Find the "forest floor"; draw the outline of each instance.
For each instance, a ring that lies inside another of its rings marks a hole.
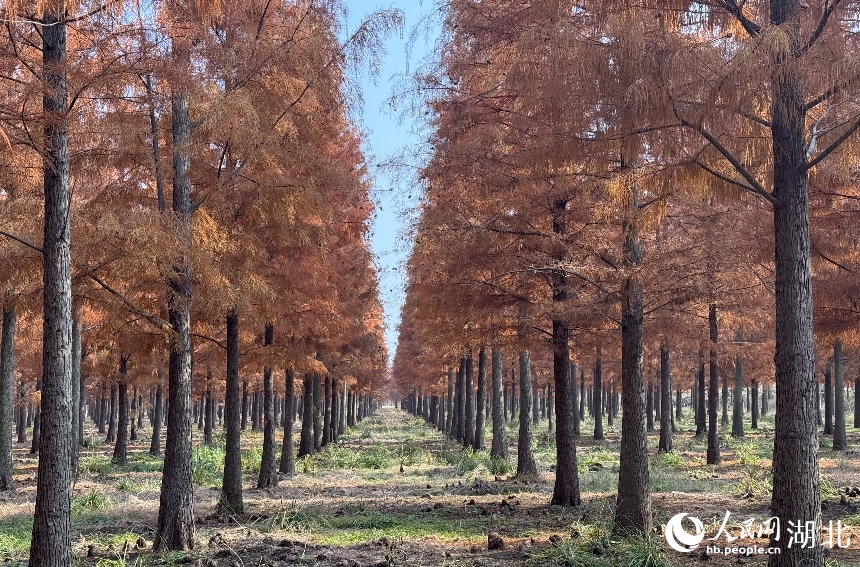
[[[682,512],[701,519],[708,537],[717,533],[727,511],[732,512],[727,529],[737,535],[742,521],[754,517],[754,527],[768,518],[773,423],[766,418],[740,442],[724,437],[721,466],[705,465],[705,439],[693,437],[691,423],[680,422],[673,453],[656,456],[657,434],[649,434],[655,535],[621,540],[610,534],[618,472],[620,423],[606,427],[606,440],[594,442],[588,434],[577,441],[583,505],[576,508],[550,507],[556,450],[545,421],[536,427],[534,448],[540,474],[531,479],[517,479],[509,463],[491,459],[486,452],[464,451],[422,422],[388,406],[348,431],[338,442],[313,457],[296,462],[299,472],[273,489],[254,489],[260,461],[261,434],[244,432],[245,515],[228,517],[216,515],[224,448],[195,445],[194,470],[197,538],[195,551],[161,556],[150,552],[157,518],[162,460],[147,455],[148,438],[129,445],[129,464],[120,466],[110,464],[111,449],[92,435],[82,455],[72,503],[75,564],[102,567],[188,565],[234,567],[303,565],[324,567],[417,566],[467,567],[568,565],[572,567],[734,565],[765,566],[766,556],[741,557],[702,553],[707,541],[691,554],[673,551],[662,536],[662,528],[671,517]],[[860,453],[854,450],[834,454],[829,437],[821,437],[823,523],[842,521],[852,542],[849,548],[828,550],[828,567],[860,567],[860,498],[840,495],[842,487],[860,487]],[[36,460],[23,444],[15,447],[15,492],[0,494],[0,563],[26,565],[34,501]],[[498,532],[505,548],[488,551],[488,534]],[[516,424],[510,423],[511,462],[515,462]],[[849,447],[860,447],[860,430],[849,429]],[[767,546],[763,537],[755,545]]]

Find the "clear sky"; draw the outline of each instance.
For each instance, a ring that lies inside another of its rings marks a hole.
[[[377,258],[382,299],[385,312],[386,334],[390,358],[394,355],[401,307],[405,296],[405,265],[411,243],[404,233],[404,224],[409,222],[408,209],[413,206],[420,194],[416,188],[409,187],[413,172],[406,171],[396,176],[377,166],[421,141],[410,118],[400,122],[388,103],[398,77],[414,69],[416,65],[432,48],[432,38],[426,41],[423,35],[413,42],[407,59],[407,45],[410,32],[424,14],[433,8],[432,2],[415,0],[396,0],[389,4],[346,0],[349,11],[347,34],[355,29],[366,15],[380,8],[396,7],[402,10],[405,17],[404,32],[388,38],[381,73],[376,81],[366,80],[362,82],[364,106],[355,116],[366,136],[364,150],[369,162],[369,170],[373,177],[374,185],[372,194],[376,205],[376,215],[372,229],[371,246]]]

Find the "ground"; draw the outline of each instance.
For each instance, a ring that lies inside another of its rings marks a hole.
[[[768,517],[772,423],[765,416],[758,431],[750,431],[742,442],[724,436],[721,466],[704,465],[706,439],[693,437],[691,423],[680,421],[673,454],[656,456],[657,434],[649,435],[655,531],[650,537],[620,539],[610,533],[618,471],[619,422],[606,428],[606,441],[595,442],[586,434],[577,442],[583,506],[575,508],[550,507],[555,449],[546,420],[536,427],[535,447],[539,476],[518,480],[508,463],[490,459],[486,452],[464,451],[422,422],[392,407],[383,407],[321,453],[297,462],[298,473],[270,490],[254,489],[260,461],[261,434],[254,432],[243,433],[246,511],[241,517],[216,515],[224,447],[205,447],[195,438],[194,469],[197,536],[195,551],[161,556],[151,553],[158,508],[161,459],[148,456],[148,437],[129,446],[129,464],[120,467],[110,463],[111,448],[100,443],[101,436],[89,431],[74,489],[72,502],[75,564],[101,567],[181,565],[232,567],[310,565],[322,567],[417,566],[463,567],[568,565],[573,567],[734,565],[763,566],[767,559],[701,554],[705,541],[695,553],[683,554],[670,549],[661,533],[669,518],[682,512],[701,519],[708,535],[716,534],[727,510],[731,512],[728,529],[736,534],[742,521],[753,516],[757,525]],[[829,551],[827,567],[860,566],[860,515],[850,488],[860,486],[860,455],[851,450],[834,454],[829,437],[821,437],[821,459],[824,523],[841,520],[853,542],[848,548]],[[0,494],[0,563],[26,563],[35,490],[36,460],[23,443],[15,448],[15,492]],[[488,535],[496,531],[504,543],[504,549],[488,551]],[[849,446],[860,447],[860,430],[849,430]],[[516,441],[516,423],[509,424],[509,440]]]

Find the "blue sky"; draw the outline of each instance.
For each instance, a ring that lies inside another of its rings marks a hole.
[[[379,8],[395,7],[404,11],[405,27],[402,34],[395,34],[387,39],[381,74],[376,81],[362,80],[364,108],[356,113],[356,119],[366,135],[364,151],[368,157],[374,184],[372,195],[376,205],[376,215],[372,229],[371,246],[377,258],[382,299],[385,312],[386,334],[390,357],[394,356],[401,306],[405,296],[405,262],[408,257],[411,241],[404,235],[404,224],[410,221],[406,211],[416,202],[421,192],[408,185],[413,173],[407,171],[396,177],[376,165],[419,143],[420,139],[410,118],[399,122],[387,102],[393,91],[395,78],[413,69],[432,49],[433,38],[425,39],[423,35],[414,41],[407,59],[407,45],[410,32],[424,14],[433,8],[431,1],[397,0],[389,4],[374,4],[367,2],[348,1],[349,15],[346,33],[351,32],[366,15]]]

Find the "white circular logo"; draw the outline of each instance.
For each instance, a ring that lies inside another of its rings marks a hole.
[[[665,529],[665,537],[669,546],[680,552],[687,553],[693,551],[704,538],[705,534],[703,524],[698,518],[690,516],[689,519],[695,527],[695,534],[690,534],[686,532],[682,525],[682,520],[689,515],[685,513],[674,515],[667,523]]]

